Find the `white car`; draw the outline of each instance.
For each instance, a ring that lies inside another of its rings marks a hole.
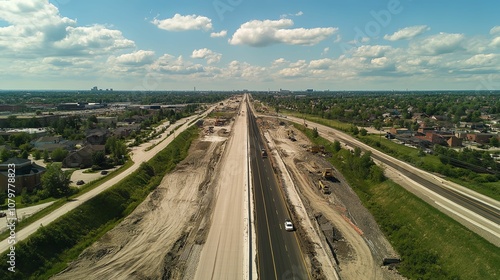
[[[284,223],[285,227],[285,230],[288,231],[293,231],[294,229],[294,227],[292,223],[289,219],[286,219]]]

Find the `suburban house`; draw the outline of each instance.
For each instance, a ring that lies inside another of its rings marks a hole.
[[[487,133],[476,133],[478,134],[473,133],[469,133],[468,135],[467,133],[467,139],[470,141],[475,142],[479,144],[488,144],[489,142],[491,137],[493,137],[493,134]]]
[[[432,132],[436,130],[434,127],[428,127],[422,126],[418,128],[417,132],[425,135],[426,134],[430,132]]]
[[[0,164],[0,192],[6,192],[8,187],[9,169],[9,165],[15,165],[15,187],[16,193],[20,194],[23,188],[30,190],[30,191],[37,187],[41,186],[41,176],[46,170],[45,168],[34,163],[27,159],[17,158],[11,158],[6,161],[1,163]]]
[[[92,166],[92,154],[98,151],[105,151],[105,145],[88,145],[80,149],[69,154],[62,162],[63,168],[86,168]]]
[[[390,129],[390,133],[396,135],[407,134],[411,135],[412,133],[412,131],[411,131],[406,128],[397,128],[393,127]]]
[[[427,132],[426,131],[425,136],[417,136],[417,138],[428,141],[433,144],[440,144],[440,145],[445,143],[443,136],[433,132]]]
[[[461,147],[462,145],[462,139],[457,137],[453,135],[454,136],[452,136],[446,141],[449,147]]]
[[[93,130],[89,130],[86,135],[86,140],[89,144],[94,145],[102,145],[106,143],[107,138],[108,134],[108,130],[106,129],[91,129]]]
[[[430,117],[427,114],[423,113],[413,113],[412,118],[413,121],[423,121],[424,119]]]
[[[113,135],[118,138],[127,138],[131,133],[135,131],[138,132],[140,131],[140,125],[138,124],[133,124],[131,125],[130,125],[118,127],[112,132]]]
[[[36,150],[45,151],[51,152],[58,148],[62,148],[62,149],[70,151],[74,149],[74,148],[77,143],[77,141],[68,141],[62,138],[62,136],[44,136],[36,140],[31,142],[31,143]]]

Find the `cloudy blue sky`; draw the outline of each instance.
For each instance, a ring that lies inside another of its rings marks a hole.
[[[326,1],[282,0],[103,0],[0,0],[0,89],[89,89],[93,86],[118,90],[209,90],[249,89],[254,90],[280,89],[303,90],[309,88],[317,90],[355,90],[500,89],[500,0],[475,1],[461,0],[375,0]]]

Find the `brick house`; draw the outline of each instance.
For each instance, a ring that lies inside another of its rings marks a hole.
[[[446,141],[449,147],[461,147],[462,145],[462,139],[455,136],[452,136]]]
[[[429,132],[425,133],[425,136],[417,136],[419,139],[428,141],[433,144],[444,144],[445,142],[444,138],[440,135],[433,132]]]
[[[16,193],[20,194],[23,188],[25,188],[31,191],[35,188],[41,186],[41,176],[46,170],[45,168],[36,164],[31,162],[31,160],[19,158],[11,158],[6,161],[1,163],[0,164],[0,191],[3,192],[7,191],[8,183],[8,179],[9,169],[11,169],[9,165],[15,165],[15,184]]]
[[[98,151],[105,151],[105,145],[88,145],[76,151],[69,154],[62,162],[63,167],[68,168],[86,168],[92,166],[92,154]]]
[[[470,141],[475,142],[479,144],[488,144],[489,142],[491,137],[493,137],[493,134],[487,133],[476,133],[478,134],[473,133],[469,133],[468,135],[467,133],[467,139]]]

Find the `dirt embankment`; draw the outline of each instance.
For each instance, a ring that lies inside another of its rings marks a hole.
[[[77,260],[70,264],[66,270],[54,277],[54,279],[86,279],[90,276],[94,279],[150,279],[175,278],[182,273],[176,263],[185,246],[192,228],[202,221],[204,216],[210,212],[211,196],[210,186],[214,171],[224,146],[225,137],[207,137],[193,143],[188,157],[178,165],[175,171],[165,176],[158,188],[149,195],[145,201],[136,208],[134,212],[116,227],[107,233],[99,240],[81,254]],[[204,238],[205,232],[196,232],[195,235]]]
[[[319,221],[317,229],[329,224],[333,225],[333,231],[328,232],[334,236],[327,236],[332,241],[332,247],[335,259],[340,269],[340,278],[345,279],[404,279],[397,272],[381,266],[383,258],[398,256],[380,230],[373,217],[361,203],[358,197],[346,182],[342,175],[337,172],[332,180],[323,180],[330,188],[332,194],[323,194],[318,187],[319,180],[322,179],[321,172],[326,168],[333,168],[321,154],[314,154],[306,150],[311,144],[307,138],[293,127],[285,124],[280,125],[275,119],[266,119],[263,125],[268,130],[276,145],[277,150],[284,162],[297,187],[298,192],[313,222]],[[290,140],[291,130],[293,130],[294,141]]]

